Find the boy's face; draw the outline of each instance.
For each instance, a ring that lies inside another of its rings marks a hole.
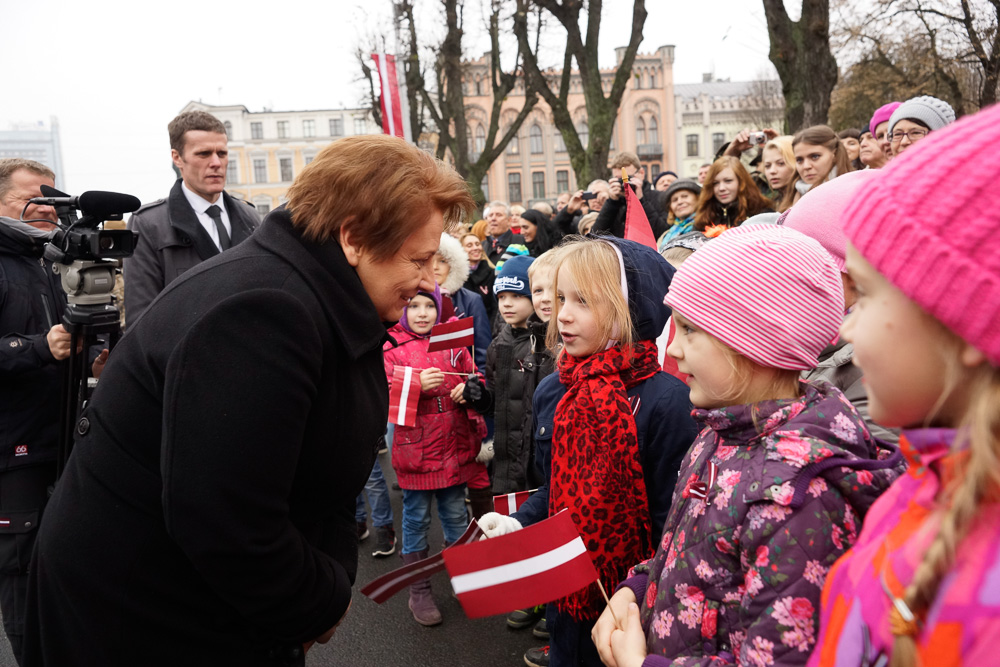
[[[542,322],[548,322],[551,318],[554,294],[553,289],[553,278],[551,270],[541,270],[534,272],[530,280],[532,297],[531,298],[534,311]]]
[[[533,311],[532,300],[525,296],[517,294],[513,292],[501,292],[498,296],[498,302],[501,315],[505,322],[516,328],[525,328],[528,319]]]

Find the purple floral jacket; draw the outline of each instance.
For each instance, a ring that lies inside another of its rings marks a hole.
[[[903,470],[904,463],[897,449],[874,440],[848,400],[831,384],[805,384],[802,398],[693,412],[695,419],[705,426],[683,462],[672,506],[656,556],[635,568],[625,583],[637,593],[649,654],[643,667],[667,665],[804,665],[816,642],[820,596],[828,569],[854,543],[867,509]]]

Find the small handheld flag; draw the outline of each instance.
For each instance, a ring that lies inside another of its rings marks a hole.
[[[656,241],[649,222],[637,196],[628,185],[628,176],[623,167],[622,172],[623,188],[626,199],[626,214],[624,238],[657,250]]]
[[[468,617],[476,618],[498,614],[543,603],[566,596],[594,583],[598,577],[590,556],[569,513],[564,511],[548,519],[513,533],[446,550],[443,554],[453,589]]]
[[[494,496],[493,499],[494,511],[500,514],[509,515],[517,511],[531,495],[539,489],[533,489],[531,490]]]
[[[459,320],[438,324],[432,328],[429,341],[428,352],[432,352],[470,346],[474,344],[474,330],[473,319],[471,316]]]
[[[389,422],[401,426],[415,426],[420,393],[420,382],[419,373],[416,369],[406,366],[394,366],[392,388],[390,393]]]

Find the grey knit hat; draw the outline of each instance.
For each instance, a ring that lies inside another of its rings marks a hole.
[[[673,182],[665,191],[665,201],[668,207],[672,195],[678,191],[683,190],[687,190],[693,192],[696,196],[700,195],[701,187],[697,182],[691,179],[680,179]]]
[[[931,131],[938,130],[954,122],[956,118],[954,110],[947,102],[931,96],[919,96],[908,100],[901,104],[891,115],[888,128],[890,135],[898,121],[906,119],[918,121],[928,127]]]

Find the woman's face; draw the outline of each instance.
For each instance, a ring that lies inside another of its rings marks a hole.
[[[900,155],[914,143],[926,137],[929,131],[926,127],[906,119],[897,121],[893,128],[891,136],[891,142],[892,150],[894,155]]]
[[[736,200],[739,190],[739,183],[732,168],[727,167],[721,171],[715,176],[714,183],[714,196],[722,205],[727,205]]]
[[[785,187],[794,180],[796,173],[794,166],[786,162],[780,149],[774,147],[764,148],[763,159],[764,173],[772,190],[779,190]]]
[[[475,235],[469,234],[462,239],[462,245],[469,259],[470,263],[477,263],[482,260],[483,256],[481,241]]]
[[[521,232],[526,242],[530,242],[534,241],[537,231],[537,227],[535,224],[524,218],[519,218],[519,221]]]
[[[347,259],[358,275],[381,320],[386,323],[399,320],[410,299],[420,291],[433,292],[434,288],[433,259],[438,249],[444,228],[444,220],[441,211],[434,211],[422,226],[418,227],[405,241],[395,254],[383,259],[376,259],[367,248],[352,244],[349,226],[342,227],[339,241]]]
[[[805,143],[794,145],[797,171],[801,180],[811,186],[821,183],[827,178],[835,163],[835,153],[824,146]]]
[[[892,159],[893,155],[891,145],[891,141],[888,132],[888,120],[886,120],[876,126],[874,133],[874,137],[882,153],[887,161]]]
[[[434,257],[432,266],[435,279],[438,285],[442,285],[450,273],[451,267],[441,254],[436,254]]]
[[[852,137],[847,137],[840,140],[846,150],[848,158],[851,162],[859,157],[860,147],[860,142]]]
[[[886,159],[882,152],[878,142],[870,132],[866,132],[861,136],[859,156],[861,163],[873,169],[877,169],[882,167],[886,164]]]
[[[437,317],[437,311],[435,302],[423,294],[413,297],[410,301],[407,308],[407,321],[411,330],[415,333],[421,335],[429,333],[435,324]]]
[[[671,196],[670,205],[671,210],[677,220],[682,220],[694,213],[697,201],[697,195],[693,192],[689,190],[679,190]]]

